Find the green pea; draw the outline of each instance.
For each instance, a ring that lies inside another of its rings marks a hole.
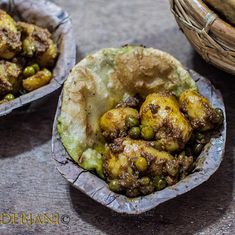
[[[39,65],[35,63],[35,64],[30,65],[34,68],[35,72],[38,72],[40,69]]]
[[[52,72],[49,70],[45,68],[41,71],[43,71],[47,77],[51,78],[52,76]]]
[[[154,148],[159,149],[157,150],[162,150],[163,148],[162,140],[158,140],[153,142],[154,144]]]
[[[167,184],[166,180],[162,177],[156,176],[154,179],[154,185],[157,190],[161,190],[165,188],[167,185]]]
[[[35,51],[35,47],[29,40],[25,39],[23,42],[22,47],[23,45],[23,49],[24,55],[31,57],[33,56]]]
[[[27,77],[25,78],[33,76],[35,74],[35,70],[34,67],[30,66],[28,66],[24,69],[23,73],[24,77]]]
[[[129,128],[134,127],[139,125],[139,121],[138,118],[137,118],[133,116],[127,116],[126,120],[126,124]]]
[[[142,177],[140,180],[140,184],[144,186],[149,185],[150,181],[150,178],[146,176],[147,177]]]
[[[146,127],[142,127],[141,130],[141,134],[142,138],[144,138],[146,140],[152,140],[154,138],[155,134],[155,133],[152,127],[148,126],[144,126]]]
[[[199,143],[200,144],[196,144],[194,147],[193,151],[196,155],[200,154],[204,146],[203,144]]]
[[[197,133],[196,136],[196,142],[199,143],[205,144],[207,142],[206,137],[205,135],[201,133]]]
[[[135,164],[136,168],[140,171],[145,171],[147,169],[148,165],[148,164],[147,160],[143,157],[138,157],[138,158],[135,162]]]
[[[114,192],[120,192],[121,190],[121,186],[118,180],[114,180],[110,181],[108,185],[109,185],[109,189]]]
[[[222,109],[218,108],[215,109],[217,115],[216,116],[215,121],[214,119],[214,123],[219,124],[217,125],[221,125],[223,123],[224,119],[224,115]]]
[[[12,94],[10,93],[4,96],[4,100],[10,101],[15,99],[15,96]]]
[[[197,133],[196,135],[196,139],[199,140],[201,140],[205,138],[205,135],[201,133]]]
[[[140,128],[138,127],[132,127],[129,131],[129,133],[130,137],[134,139],[138,139],[140,136]]]
[[[127,172],[131,175],[133,175],[133,169],[130,167],[129,166]]]

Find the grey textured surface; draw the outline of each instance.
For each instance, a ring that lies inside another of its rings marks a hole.
[[[68,225],[61,224],[57,225],[33,225],[32,227],[24,225],[0,225],[0,234],[113,234],[209,234],[213,235],[228,234],[235,234],[234,172],[235,140],[235,97],[235,78],[216,69],[202,61],[193,51],[191,47],[179,30],[168,8],[168,1],[150,0],[109,1],[105,0],[56,0],[56,2],[66,9],[72,17],[80,57],[102,47],[119,46],[128,42],[140,43],[168,51],[178,58],[182,63],[209,78],[216,87],[220,89],[224,97],[227,112],[228,132],[225,158],[220,168],[210,180],[192,191],[186,194],[161,205],[155,209],[140,216],[126,216],[118,215],[105,208],[70,186],[57,171],[50,154],[50,142],[53,119],[57,104],[58,94],[45,101],[43,105],[30,113],[14,114],[0,119],[0,183],[0,212],[6,211],[10,213],[25,211],[29,213],[55,212],[70,215],[70,221]]]

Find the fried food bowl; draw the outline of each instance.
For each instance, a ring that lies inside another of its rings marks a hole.
[[[36,101],[52,93],[56,90],[61,87],[67,75],[76,62],[76,48],[71,21],[67,13],[58,6],[51,2],[47,1],[35,1],[31,0],[27,1],[19,0],[12,1],[4,0],[0,2],[0,9],[4,11],[16,21],[26,22],[49,30],[48,35],[50,35],[57,48],[57,56],[54,64],[51,70],[53,76],[50,82],[39,88],[31,91],[30,88],[28,93],[23,93],[16,98],[8,102],[0,103],[0,116],[5,115],[16,109]],[[6,55],[6,64],[12,58],[11,54]],[[22,30],[26,25],[22,22],[21,26]],[[1,66],[3,67],[6,65],[2,63]]]
[[[134,214],[139,214],[149,210],[164,202],[189,191],[207,180],[218,168],[223,158],[226,136],[226,121],[224,103],[220,92],[205,78],[193,71],[187,71],[180,62],[170,55],[157,49],[134,46],[126,46],[122,48],[111,48],[103,49],[85,58],[74,67],[67,79],[60,97],[54,123],[52,141],[52,152],[58,171],[76,188],[103,205],[119,213]]]

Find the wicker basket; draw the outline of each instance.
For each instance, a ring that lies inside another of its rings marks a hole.
[[[182,30],[197,52],[208,62],[214,65],[227,72],[231,73],[235,75],[235,28],[221,19],[211,10],[208,7],[202,0],[170,0],[171,5],[171,9],[174,15],[179,26]]]

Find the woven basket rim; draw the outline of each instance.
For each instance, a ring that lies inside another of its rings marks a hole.
[[[235,45],[235,27],[224,20],[215,12],[211,9],[210,9],[208,5],[201,0],[186,0],[182,1],[189,7],[190,7],[190,13],[202,26],[202,28],[206,27],[206,23],[207,24],[210,17],[211,16],[215,16],[215,19],[210,24],[210,32],[214,34],[217,37],[227,42]],[[180,4],[181,0],[170,0],[171,8],[174,15],[178,18],[180,18],[176,12],[175,13],[175,8],[176,4]],[[182,20],[184,19],[179,19]]]

